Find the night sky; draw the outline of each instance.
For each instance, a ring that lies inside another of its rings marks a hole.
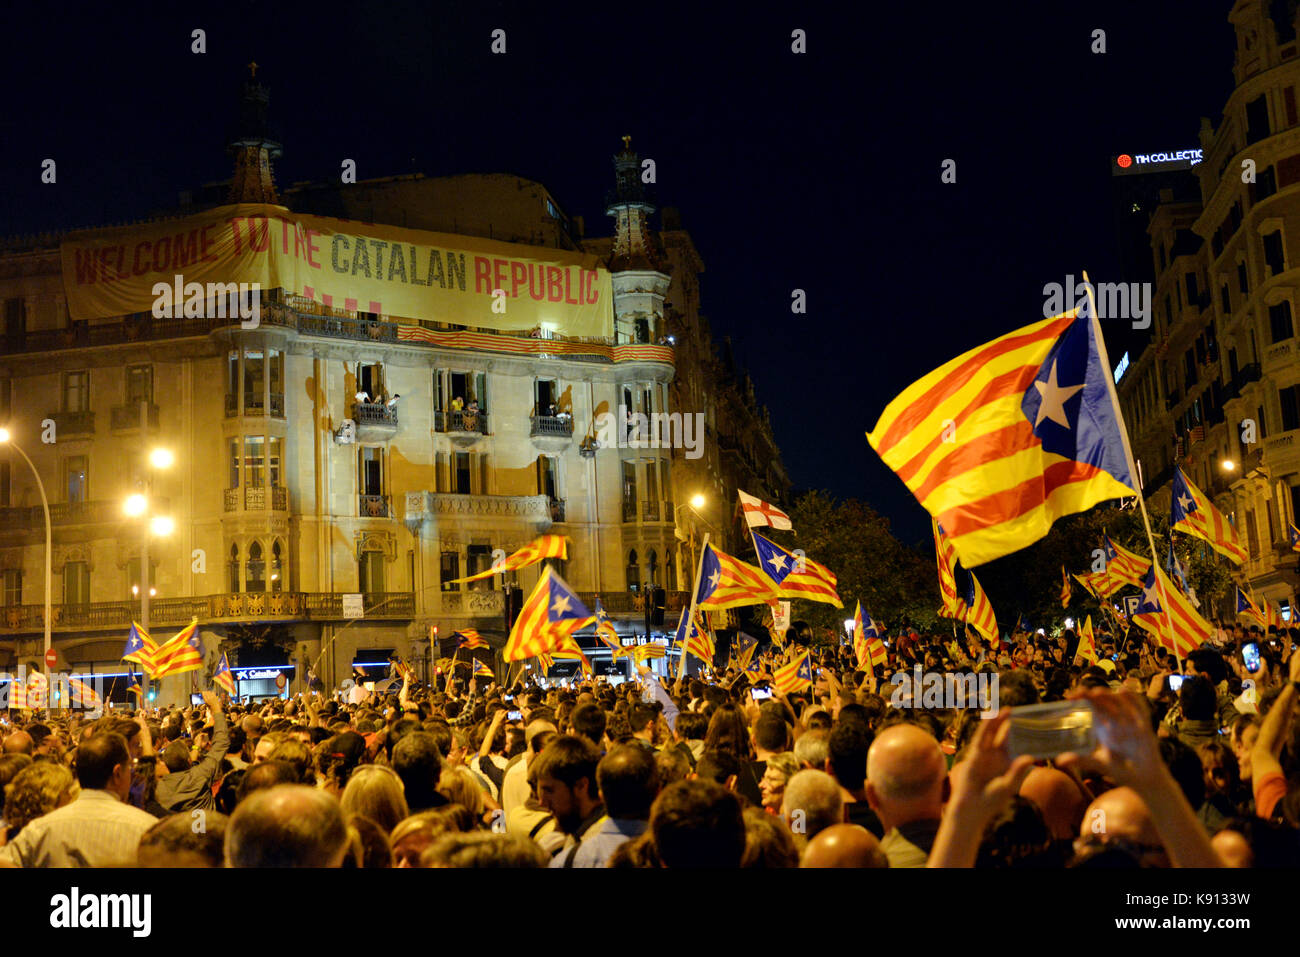
[[[1096,282],[1119,278],[1108,159],[1113,153],[1195,148],[1201,115],[1217,123],[1233,82],[1229,0],[1005,4],[1019,15],[973,3],[862,4],[857,11],[810,12],[802,5],[713,10],[709,4],[267,3],[234,1],[192,4],[8,4],[0,41],[5,107],[0,113],[0,235],[142,217],[175,203],[177,192],[230,177],[225,147],[249,59],[271,91],[271,115],[285,142],[276,182],[337,179],[342,158],[354,158],[360,179],[407,173],[509,172],[540,181],[596,236],[609,230],[601,206],[622,134],[657,164],[659,201],[677,207],[703,258],[702,303],[718,338],[729,335],[768,407],[794,486],[864,498],[893,520],[908,543],[929,535],[926,515],[863,437],[890,398],[913,380],[970,347],[1042,317],[1042,286],[1087,268]],[[40,162],[50,156],[58,162],[58,184],[40,184]],[[490,32],[507,30],[507,55],[490,54]],[[792,29],[807,30],[808,54],[790,53]],[[807,291],[808,314],[790,314],[794,288]],[[194,28],[207,30],[207,54],[189,52]],[[940,183],[940,164],[957,160],[957,184]],[[1108,53],[1090,53],[1091,32],[1105,29]]]

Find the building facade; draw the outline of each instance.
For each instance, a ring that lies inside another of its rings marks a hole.
[[[271,164],[282,150],[267,130],[265,88],[245,85],[229,190],[183,196],[179,215],[228,202],[271,202],[304,212],[597,254],[612,276],[615,335],[600,341],[469,328],[429,319],[350,311],[271,289],[255,329],[226,318],[159,319],[147,313],[72,322],[64,293],[58,234],[10,241],[0,248],[0,294],[5,322],[0,374],[0,417],[38,472],[52,511],[52,630],[60,667],[79,673],[118,673],[126,631],[141,614],[142,554],[148,554],[150,630],[161,640],[197,617],[211,668],[222,651],[245,680],[240,693],[275,693],[274,674],[300,690],[312,665],[329,688],[362,666],[400,654],[427,677],[442,654],[433,640],[473,627],[499,649],[506,637],[510,587],[529,592],[541,566],[472,583],[455,583],[546,532],[570,537],[569,559],[552,563],[590,605],[598,597],[629,641],[646,639],[645,596],[663,588],[669,631],[684,602],[702,529],[732,546],[737,486],[784,502],[789,488],[771,433],[750,392],[733,399],[717,375],[717,355],[699,308],[700,257],[679,223],[659,234],[648,221],[655,209],[639,182],[639,159],[626,140],[615,160],[615,186],[604,201],[613,234],[589,240],[543,185],[514,176],[399,177],[341,186],[302,184],[278,191]],[[0,667],[35,666],[43,650],[45,541],[41,490],[22,456],[0,445]],[[754,430],[761,437],[760,473],[724,467],[721,436]],[[146,539],[147,519],[124,514],[125,497],[147,491],[151,513],[172,519],[171,534]],[[156,446],[174,452],[171,468],[153,469],[147,457]]]
[[[1271,5],[1255,0],[1237,0],[1228,16],[1236,32],[1235,86],[1217,129],[1205,121],[1200,134],[1204,159],[1197,167],[1200,201],[1164,203],[1152,215],[1149,228],[1155,274],[1152,341],[1124,373],[1118,385],[1136,454],[1143,464],[1145,489],[1159,507],[1168,508],[1171,473],[1176,464],[1232,519],[1250,554],[1236,575],[1256,596],[1294,608],[1299,556],[1290,545],[1288,528],[1300,511],[1300,346],[1296,333],[1295,307],[1300,294],[1300,62],[1295,19],[1274,21]],[[1212,610],[1231,619],[1232,607]]]

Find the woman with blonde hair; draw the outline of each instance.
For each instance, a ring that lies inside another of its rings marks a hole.
[[[469,810],[475,821],[485,826],[489,824],[489,817],[500,807],[484,790],[471,770],[465,766],[453,767],[444,766],[439,779],[437,790],[452,803],[460,805]]]
[[[409,816],[409,808],[405,798],[403,782],[394,770],[387,766],[373,765],[363,765],[352,773],[339,801],[345,817],[359,816],[368,818],[381,827],[386,834],[391,833],[397,824]]]
[[[18,773],[5,789],[4,809],[8,840],[12,841],[28,823],[72,802],[77,796],[79,789],[71,771],[62,765],[49,761],[37,761]]]

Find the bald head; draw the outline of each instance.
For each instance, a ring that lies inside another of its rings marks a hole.
[[[939,819],[946,795],[947,773],[946,761],[935,738],[917,726],[909,724],[897,724],[884,730],[875,738],[868,753],[866,793],[869,803],[887,830],[913,821]]]
[[[34,750],[34,742],[32,738],[27,732],[20,730],[12,733],[5,738],[3,744],[3,754],[22,754],[31,755]]]
[[[800,868],[887,868],[889,864],[877,838],[861,826],[850,824],[837,824],[824,829],[810,841],[801,859]]]
[[[1072,839],[1079,831],[1079,826],[1087,806],[1086,798],[1070,777],[1062,771],[1047,767],[1034,767],[1022,783],[1019,794],[1038,806],[1055,840]]]
[[[338,867],[347,848],[347,831],[338,801],[326,791],[306,786],[285,784],[258,791],[238,805],[229,822],[225,840],[225,856],[228,867]]]
[[[1146,804],[1135,791],[1127,787],[1119,787],[1108,791],[1097,797],[1088,807],[1080,827],[1080,834],[1087,839],[1099,835],[1103,841],[1117,840],[1152,849],[1164,847]]]
[[[809,769],[798,772],[788,779],[783,796],[781,814],[799,843],[810,839],[823,830],[843,821],[843,799],[838,782],[830,775],[823,771]]]

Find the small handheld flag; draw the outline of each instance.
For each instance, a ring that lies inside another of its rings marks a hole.
[[[1208,498],[1185,477],[1180,466],[1175,465],[1174,469],[1171,500],[1171,529],[1185,532],[1205,541],[1216,551],[1238,564],[1245,562],[1248,557],[1235,528],[1210,502]]]
[[[1094,634],[1090,614],[1079,631],[1079,643],[1076,657],[1081,658],[1091,664],[1097,664]]]
[[[226,654],[222,653],[217,667],[213,677],[213,682],[232,696],[236,694],[236,687]]]
[[[476,677],[481,677],[494,679],[495,675],[491,668],[484,662],[480,659],[475,659],[472,674]]]
[[[1069,575],[1064,565],[1062,567],[1062,587],[1060,597],[1062,608],[1067,608],[1072,596],[1072,589]]]
[[[797,657],[790,662],[776,669],[773,676],[773,681],[777,690],[785,695],[806,690],[812,686],[812,670],[810,652],[806,651],[802,655]]]
[[[200,669],[203,665],[204,651],[198,631],[197,618],[193,618],[189,625],[158,649],[156,660],[157,667],[153,674],[153,678],[160,678]]]

